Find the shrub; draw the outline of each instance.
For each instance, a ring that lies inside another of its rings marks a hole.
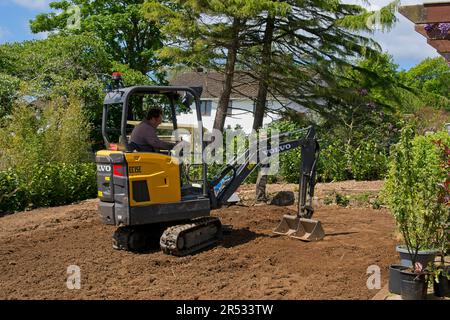
[[[321,148],[317,169],[317,179],[322,182],[341,181],[352,179],[359,180],[376,180],[384,178],[387,171],[388,153],[388,149],[375,139],[370,140],[360,140],[352,144],[345,142],[342,138],[333,136],[329,131],[319,129],[317,137]],[[298,183],[298,178],[301,159],[301,149],[299,148],[280,155],[280,167],[279,176],[285,181],[289,183]],[[282,121],[272,125],[282,133],[296,130],[302,126],[298,124],[288,121]]]
[[[16,105],[11,117],[0,130],[0,169],[15,168],[19,170],[29,168],[35,164],[42,164],[50,162],[75,163],[85,162],[88,158],[90,145],[89,138],[90,127],[84,113],[82,103],[74,98],[57,98],[52,101],[42,102],[43,106],[37,107],[23,103]]]
[[[20,84],[19,78],[0,72],[0,119],[10,113],[13,102],[16,96],[16,93],[19,88]]]
[[[96,166],[90,163],[72,164],[58,163],[60,164],[48,163],[41,167],[34,166],[35,173],[30,184],[30,203],[35,207],[63,205],[90,198],[95,198],[97,193],[96,172]]]
[[[352,150],[350,162],[351,174],[355,180],[377,180],[385,177],[387,170],[388,157],[387,152],[382,149],[376,142],[370,141],[360,145]]]
[[[25,200],[27,197],[26,192],[23,188],[19,175],[15,171],[10,169],[6,171],[0,172],[0,214],[3,213],[18,211],[25,209],[27,205]]]
[[[335,198],[336,204],[343,207],[347,207],[349,205],[350,201],[349,197],[344,195],[342,195],[338,193],[336,193]]]
[[[298,183],[299,179],[301,159],[301,149],[297,148],[286,153],[280,154],[279,159],[279,175],[288,183]]]
[[[323,182],[334,181],[340,181],[347,180],[351,178],[351,173],[348,169],[348,159],[346,149],[344,145],[338,141],[335,141],[334,143],[328,146],[323,147],[321,151],[319,156],[318,171],[318,180]]]
[[[415,136],[414,129],[408,126],[403,129],[400,143],[392,147],[388,176],[383,192],[383,196],[396,220],[397,225],[414,260],[418,250],[423,249],[429,249],[435,246],[436,231],[448,220],[448,209],[439,198],[441,193],[440,184],[446,179],[448,172],[441,164],[441,151],[435,142],[439,141],[446,146],[450,146],[450,137],[446,131],[426,136]]]
[[[333,200],[330,196],[326,196],[324,199],[324,203],[325,205],[329,205],[333,204]]]
[[[22,171],[18,171],[11,169],[0,173],[0,213],[9,213],[29,208],[43,207],[63,205],[91,198],[95,198],[97,193],[96,168],[95,164],[91,163],[70,164],[60,163],[47,163],[42,165],[37,164],[29,168],[31,179],[27,181],[27,175]]]
[[[94,164],[88,163],[90,142],[89,141],[90,128],[82,104],[78,99],[71,97],[59,97],[50,101],[44,100],[31,105],[24,102],[16,104],[11,116],[3,122],[3,127],[0,128],[0,212],[12,212],[30,207],[62,205],[96,196],[96,169]]]

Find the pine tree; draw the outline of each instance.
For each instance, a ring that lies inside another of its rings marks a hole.
[[[358,27],[364,30],[362,21],[374,15],[374,12],[368,12],[359,6],[343,4],[336,0],[330,1],[286,0],[291,9],[286,16],[274,16],[256,17],[262,20],[259,24],[264,27],[257,37],[251,50],[244,51],[240,60],[245,70],[259,82],[259,87],[254,124],[254,130],[261,126],[266,104],[264,97],[268,95],[283,97],[322,114],[327,112],[323,102],[330,95],[342,94],[336,88],[342,73],[338,71],[350,67],[366,73],[367,77],[376,79],[380,82],[383,78],[356,64],[356,58],[373,58],[380,55],[379,45],[369,38],[358,35],[354,30]],[[393,12],[396,7],[391,4],[381,10],[384,18],[380,20],[386,25],[391,25],[395,19]],[[341,92],[345,96],[347,92]]]
[[[323,96],[341,96],[340,91],[334,90],[340,74],[334,70],[351,66],[350,60],[355,56],[372,57],[377,55],[377,45],[369,39],[356,36],[346,30],[366,29],[368,18],[375,15],[358,6],[342,4],[338,1],[309,1],[287,0],[285,1],[292,7],[287,17],[275,16],[269,12],[266,16],[261,18],[264,32],[259,37],[261,41],[260,49],[249,51],[251,58],[247,55],[240,60],[247,62],[246,67],[249,71],[258,81],[258,90],[254,118],[253,129],[257,130],[262,127],[266,106],[267,97],[270,92],[274,95],[280,95],[303,105],[308,104],[310,108],[323,114],[326,107],[323,103]],[[383,16],[381,23],[385,26],[390,26],[395,20],[394,11],[395,5],[391,4],[379,11]],[[264,199],[267,177],[260,174],[257,183],[257,198]],[[333,73],[334,78],[330,77]]]
[[[196,67],[200,66],[215,70],[224,74],[224,84],[218,107],[214,124],[215,129],[223,130],[231,94],[239,52],[249,45],[249,36],[247,32],[253,26],[250,22],[253,17],[261,15],[268,11],[284,16],[290,8],[284,1],[268,0],[194,0],[186,1],[180,0],[166,1],[150,0],[145,5],[146,15],[150,20],[158,24],[168,39],[167,45],[161,52],[161,57],[173,59],[173,63]]]

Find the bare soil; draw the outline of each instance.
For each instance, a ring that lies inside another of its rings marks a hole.
[[[345,181],[329,183],[318,183],[315,188],[315,196],[322,197],[336,192],[344,194],[349,193],[378,193],[383,186],[384,182],[382,181],[362,181],[348,180],[350,181]],[[283,184],[267,184],[267,191],[270,195],[270,193],[275,193],[281,191],[298,191],[298,184]],[[240,194],[249,195],[255,194],[255,184],[246,184],[240,187]]]
[[[307,243],[281,236],[273,235],[272,231],[284,214],[295,214],[295,207],[256,206],[252,207],[234,206],[215,211],[213,215],[221,218],[224,224],[233,224],[233,231],[225,237],[223,243],[216,247],[192,256],[180,258],[164,255],[158,249],[140,254],[112,250],[111,242],[114,227],[102,225],[97,213],[97,200],[89,200],[78,204],[56,208],[34,210],[0,218],[0,299],[370,299],[379,291],[367,289],[367,267],[378,264],[382,272],[382,286],[386,285],[388,278],[388,266],[398,260],[395,250],[394,221],[386,210],[374,210],[366,208],[344,208],[336,206],[320,206],[313,217],[322,222],[326,235],[324,241]],[[67,267],[74,264],[81,268],[81,290],[67,290]]]

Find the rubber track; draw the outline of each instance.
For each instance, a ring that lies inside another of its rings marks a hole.
[[[130,245],[129,240],[134,231],[130,228],[123,227],[117,229],[113,236],[113,248],[117,250],[120,250],[131,251],[132,249]]]
[[[160,245],[163,252],[170,255],[179,256],[184,256],[192,254],[205,248],[214,245],[219,242],[222,238],[222,234],[221,223],[219,219],[214,217],[206,217],[202,218],[195,219],[190,223],[187,224],[174,226],[167,229],[163,234],[160,239]],[[204,227],[205,227],[211,224],[216,224],[219,230],[215,238],[192,247],[181,250],[177,249],[177,243],[178,239],[184,235],[189,232],[194,232],[199,230]]]

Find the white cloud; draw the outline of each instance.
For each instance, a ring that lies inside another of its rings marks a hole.
[[[34,35],[36,39],[40,40],[44,40],[48,38],[49,32],[40,32],[36,34],[34,34]]]
[[[382,32],[378,30],[373,36],[375,39],[381,46],[384,50],[393,55],[395,62],[401,65],[407,65],[416,64],[426,58],[439,56],[436,50],[432,47],[428,45],[425,37],[415,31],[413,23],[400,14],[397,14],[398,20],[397,24],[389,31]],[[371,0],[367,9],[376,10],[392,2],[392,0]],[[400,5],[409,5],[420,4],[424,2],[419,0],[403,0]],[[354,3],[364,5],[361,0],[344,0],[345,3]],[[432,2],[441,2],[440,0],[435,0]],[[444,2],[449,0],[441,0]]]
[[[6,38],[11,35],[10,31],[7,29],[1,26],[0,27],[0,40],[4,40]]]
[[[12,0],[12,2],[23,7],[30,9],[46,9],[51,1],[52,0]]]

